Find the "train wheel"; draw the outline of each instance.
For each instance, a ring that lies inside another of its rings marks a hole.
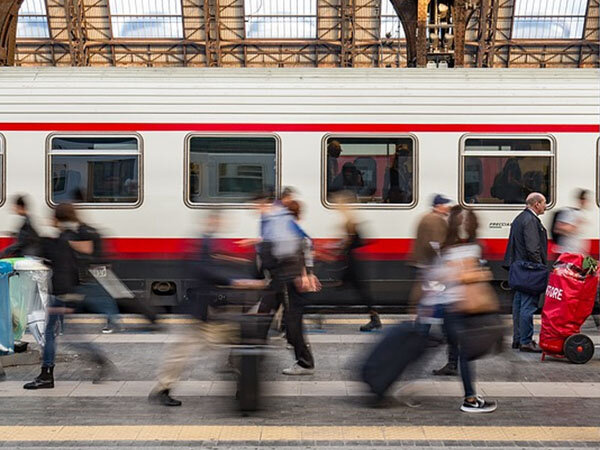
[[[587,336],[583,334],[576,334],[568,337],[565,341],[563,347],[563,352],[569,361],[575,364],[585,364],[592,358],[595,350],[593,341]]]

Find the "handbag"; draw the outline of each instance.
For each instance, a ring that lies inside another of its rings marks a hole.
[[[476,281],[478,282],[466,283],[463,284],[463,295],[461,300],[455,304],[455,310],[461,313],[469,315],[492,313],[498,312],[500,308],[498,298],[493,288],[489,282],[485,281]]]
[[[535,296],[539,295],[545,291],[547,285],[549,273],[548,268],[544,264],[525,261],[515,261],[510,265],[509,272],[509,287],[514,290]]]
[[[458,339],[460,351],[466,359],[470,361],[478,359],[496,350],[501,351],[503,338],[506,330],[506,327],[499,314],[495,313],[489,314],[480,314],[464,316],[461,320],[462,324],[460,331],[458,333]]]

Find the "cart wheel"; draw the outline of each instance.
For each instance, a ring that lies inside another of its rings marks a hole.
[[[585,364],[592,358],[595,350],[593,342],[589,337],[583,334],[576,334],[568,337],[565,341],[563,347],[563,352],[569,361],[575,364]]]

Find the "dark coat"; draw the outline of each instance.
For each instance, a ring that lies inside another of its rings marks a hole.
[[[40,246],[40,239],[28,216],[25,216],[24,221],[17,235],[14,243],[2,251],[0,255],[1,258],[10,257],[35,256],[39,256],[41,251]]]
[[[42,256],[48,261],[52,271],[51,288],[52,286],[52,294],[56,296],[75,293],[79,282],[79,267],[76,253],[69,243],[69,241],[75,241],[79,240],[77,233],[72,230],[63,230],[57,238],[42,238],[41,241]]]
[[[530,209],[524,209],[514,220],[511,225],[509,240],[504,259],[504,267],[509,268],[512,263],[516,261],[525,261],[544,264],[547,264],[547,232],[540,219]]]
[[[204,235],[191,258],[187,263],[185,270],[191,280],[186,299],[181,306],[180,311],[202,321],[208,321],[208,308],[216,297],[217,286],[228,286],[232,284],[233,280],[227,276],[214,260],[211,256],[213,252],[213,237]]]

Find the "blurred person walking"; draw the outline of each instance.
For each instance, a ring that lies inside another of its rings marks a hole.
[[[451,200],[443,195],[437,193],[432,200],[432,209],[420,219],[417,227],[416,236],[413,246],[412,259],[412,265],[414,269],[413,282],[409,297],[409,303],[414,306],[418,304],[423,294],[423,286],[428,270],[436,261],[438,257],[440,248],[446,237],[448,226],[447,220],[451,206]]]
[[[547,265],[547,233],[539,217],[545,212],[546,204],[546,199],[542,194],[535,192],[528,195],[526,199],[526,208],[515,219],[511,225],[508,243],[504,260],[504,267],[510,270],[519,270],[523,262],[536,264],[541,267]],[[512,348],[525,352],[541,353],[541,350],[533,339],[533,316],[538,307],[539,295],[534,295],[531,291],[527,292],[511,286],[515,290],[513,302],[513,337]],[[527,279],[527,274],[523,272],[522,279]]]
[[[314,373],[314,360],[310,348],[304,339],[303,313],[304,309],[304,293],[316,290],[320,287],[314,276],[307,267],[311,261],[306,256],[306,244],[308,236],[300,227],[291,212],[280,202],[276,202],[269,206],[264,208],[261,217],[261,233],[262,239],[259,245],[260,258],[263,268],[269,272],[272,281],[271,286],[275,293],[276,298],[285,300],[285,314],[286,336],[288,341],[294,348],[296,362],[290,367],[283,370],[285,375],[306,375]]]
[[[343,259],[344,267],[341,277],[342,285],[350,285],[359,295],[363,303],[366,305],[370,318],[368,323],[360,327],[360,331],[367,332],[382,328],[382,324],[378,313],[374,307],[374,299],[365,280],[366,277],[363,270],[361,270],[356,251],[365,245],[361,230],[362,226],[358,221],[349,205],[353,202],[354,196],[350,192],[343,191],[336,194],[335,200],[339,212],[343,218],[343,235],[339,245],[339,251]]]
[[[464,401],[460,408],[462,412],[477,413],[486,413],[493,412],[497,406],[495,402],[486,400],[476,394],[474,386],[474,369],[467,351],[468,346],[475,343],[468,342],[469,339],[481,339],[481,336],[469,337],[469,332],[466,321],[468,318],[462,307],[463,302],[473,300],[466,297],[473,294],[466,290],[467,282],[465,278],[465,274],[486,274],[480,268],[481,248],[476,242],[476,234],[478,226],[477,219],[473,212],[466,213],[458,204],[451,209],[448,221],[448,228],[446,236],[441,246],[441,256],[440,263],[434,270],[433,277],[443,283],[445,287],[443,294],[436,297],[440,303],[443,310],[444,330],[448,340],[449,350],[449,364],[460,364],[460,374],[464,390]],[[496,303],[488,311],[482,310],[477,313],[495,312]],[[485,282],[485,280],[471,280],[467,283],[478,282]],[[474,301],[487,301],[491,299],[478,298]]]
[[[3,250],[0,254],[0,258],[30,256],[39,256],[40,252],[40,238],[30,219],[29,214],[28,202],[25,196],[19,195],[13,200],[13,212],[24,219],[19,230],[16,235],[15,242]]]
[[[552,227],[552,237],[557,247],[557,253],[579,253],[587,256],[590,252],[590,241],[583,238],[583,229],[587,222],[584,211],[588,210],[590,191],[583,189],[578,189],[575,194],[576,206],[557,211],[554,216]],[[592,317],[597,328],[600,328],[600,299],[597,294],[593,310]]]
[[[449,223],[449,229],[442,248],[450,245],[467,244],[477,245],[477,238],[478,220],[475,214],[472,210],[464,210],[460,207],[456,206],[451,209],[448,221]],[[458,368],[459,356],[457,342],[449,339],[446,327],[443,328],[448,342],[448,357],[447,362],[441,369],[433,370],[433,374],[437,376],[453,376],[458,375]],[[450,230],[450,223],[457,234]],[[450,242],[455,242],[455,244],[450,244]]]
[[[187,299],[183,306],[183,311],[195,319],[194,323],[186,326],[185,332],[181,335],[179,340],[168,348],[159,372],[157,383],[148,396],[148,401],[153,404],[158,404],[166,406],[180,406],[183,402],[171,396],[171,390],[180,377],[191,357],[204,347],[213,344],[227,344],[234,343],[237,333],[237,327],[233,323],[220,320],[211,314],[211,300],[218,286],[229,286],[241,288],[261,288],[265,286],[265,282],[261,280],[254,280],[233,279],[228,277],[215,266],[212,256],[216,253],[214,238],[220,227],[221,221],[219,211],[212,211],[207,219],[198,245],[187,267],[188,277],[195,281],[188,293]]]
[[[552,227],[552,236],[554,241],[557,246],[557,253],[577,253],[587,255],[589,254],[590,242],[583,238],[583,229],[586,223],[585,212],[588,206],[590,192],[585,189],[578,189],[575,194],[576,206],[567,208],[560,210],[555,213]]]
[[[43,359],[41,373],[31,382],[24,385],[24,389],[32,390],[54,388],[54,379],[53,375],[55,363],[56,349],[55,330],[57,323],[64,314],[79,311],[86,311],[88,306],[80,288],[80,266],[77,254],[82,253],[89,254],[93,253],[93,241],[86,236],[78,232],[79,222],[76,212],[72,205],[63,203],[56,206],[54,214],[54,225],[59,232],[58,238],[42,238],[41,243],[41,254],[48,261],[52,269],[52,294],[48,308],[44,337]],[[91,343],[80,345],[91,353],[93,361],[99,366],[94,381],[102,381],[112,367],[112,363]]]

